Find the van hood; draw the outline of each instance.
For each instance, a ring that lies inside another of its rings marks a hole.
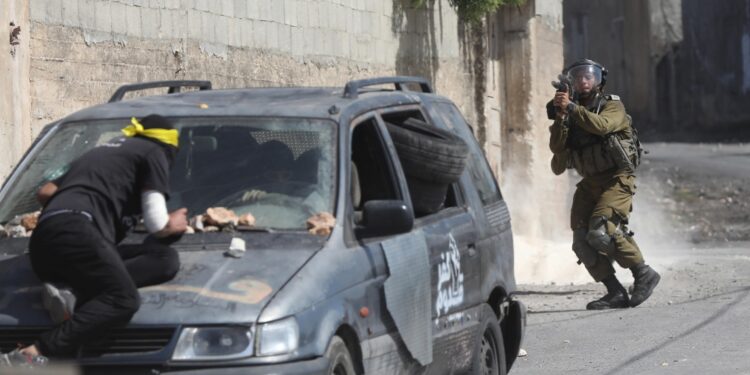
[[[130,323],[136,325],[155,325],[236,323],[241,324],[253,323],[270,300],[325,242],[325,238],[302,233],[252,233],[234,236],[245,239],[247,250],[241,258],[227,257],[223,252],[229,248],[232,235],[221,233],[185,236],[183,240],[173,245],[180,253],[180,270],[174,279],[166,283],[139,289],[142,305]],[[0,326],[37,326],[52,324],[41,304],[41,284],[32,271],[28,255],[22,251],[17,238],[12,245],[0,240]]]

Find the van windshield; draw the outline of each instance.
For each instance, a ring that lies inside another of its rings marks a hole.
[[[261,228],[291,230],[305,230],[308,217],[323,212],[334,213],[335,185],[336,125],[328,120],[291,118],[193,118],[171,118],[180,132],[180,148],[172,167],[170,178],[171,195],[168,204],[170,210],[187,207],[191,216],[204,213],[210,207],[226,207],[238,215],[251,214],[256,218],[255,226]],[[29,160],[4,190],[0,202],[0,224],[5,224],[21,215],[39,210],[40,206],[36,200],[36,191],[44,182],[56,179],[65,173],[70,162],[87,151],[121,135],[120,129],[129,124],[130,119],[118,119],[68,123],[55,127],[40,146],[28,156]]]

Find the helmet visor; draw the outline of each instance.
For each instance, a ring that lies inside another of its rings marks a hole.
[[[602,72],[601,68],[595,65],[580,65],[572,68],[568,71],[567,76],[571,83],[574,90],[578,93],[588,93],[600,86],[602,81]]]

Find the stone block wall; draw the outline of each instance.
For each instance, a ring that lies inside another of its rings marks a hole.
[[[17,65],[28,65],[28,72],[18,77],[27,79],[26,91],[16,95],[30,105],[15,111],[20,120],[0,124],[1,132],[17,132],[23,135],[8,152],[0,157],[0,176],[6,176],[23,151],[44,125],[82,108],[104,102],[122,84],[144,81],[174,79],[209,79],[216,88],[267,86],[342,86],[350,79],[397,74],[425,76],[433,81],[437,92],[456,101],[470,121],[475,120],[474,87],[485,82],[475,82],[471,68],[472,53],[463,26],[446,0],[429,0],[426,8],[413,9],[408,0],[156,0],[6,0],[2,4],[25,12],[23,43],[15,60]]]

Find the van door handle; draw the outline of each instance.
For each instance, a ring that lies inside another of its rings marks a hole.
[[[468,255],[469,257],[473,257],[476,256],[477,252],[474,244],[473,243],[468,245]]]

